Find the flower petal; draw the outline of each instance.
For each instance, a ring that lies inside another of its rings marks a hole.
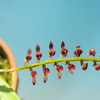
[[[40,52],[40,47],[37,43],[36,47],[36,51],[37,53]]]
[[[34,86],[36,83],[36,77],[34,76],[32,76],[32,82]]]
[[[27,54],[30,55],[31,55],[32,51],[31,49],[28,49]]]
[[[65,46],[65,44],[62,40],[61,46],[62,50]]]
[[[43,79],[44,81],[44,83],[46,83],[48,79],[48,73],[44,73]]]
[[[57,74],[59,79],[62,77],[61,71],[57,70]]]
[[[50,40],[49,49],[52,50],[53,48],[53,44]]]

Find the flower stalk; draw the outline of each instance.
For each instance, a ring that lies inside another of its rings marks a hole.
[[[10,72],[17,71],[25,69],[34,68],[39,66],[44,65],[51,63],[65,62],[79,61],[87,61],[100,62],[100,58],[84,57],[73,57],[71,58],[57,59],[52,60],[48,60],[41,62],[36,63],[28,65],[25,65],[17,68],[11,69],[5,70],[7,69],[1,69],[0,72]]]

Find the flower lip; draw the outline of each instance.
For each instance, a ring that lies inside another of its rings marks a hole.
[[[70,64],[69,62],[68,67],[68,69],[75,69],[76,68],[74,64]]]
[[[46,73],[50,73],[50,72],[49,68],[43,68],[43,72]]]
[[[50,56],[54,56],[56,52],[57,51],[52,50],[50,51],[49,52]]]
[[[32,59],[32,56],[28,55],[26,55],[26,60],[29,61]]]
[[[37,53],[36,56],[39,60],[42,56],[42,53]]]
[[[34,76],[38,75],[37,74],[37,72],[35,71],[31,71],[31,75]]]
[[[63,66],[59,65],[57,65],[56,68],[56,70],[60,71],[64,70]]]
[[[67,56],[68,50],[69,49],[62,49],[61,51],[62,55]]]

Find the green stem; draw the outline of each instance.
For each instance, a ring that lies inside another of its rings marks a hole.
[[[2,72],[10,72],[11,70],[11,72],[25,69],[38,67],[38,66],[47,64],[51,63],[55,63],[56,61],[56,63],[61,62],[65,62],[69,61],[67,62],[78,61],[94,61],[92,62],[96,61],[94,62],[100,62],[100,58],[96,58],[86,57],[74,57],[70,58],[59,59],[51,60],[47,60],[42,62],[36,63],[30,65],[26,65],[10,70],[12,69],[5,70]]]

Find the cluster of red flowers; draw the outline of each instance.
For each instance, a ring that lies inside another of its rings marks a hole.
[[[65,44],[62,40],[61,47],[61,53],[60,58],[62,59],[67,56],[68,51],[69,50],[65,48]],[[48,60],[52,60],[52,55],[53,57],[56,53],[55,49],[54,51],[53,48],[53,44],[54,43],[50,42],[49,47],[49,55]],[[43,78],[45,84],[48,79],[48,73],[50,73],[50,72],[49,68],[46,68],[46,65],[42,65],[44,75]],[[37,64],[40,60],[42,56],[42,53],[40,53],[40,47],[37,43],[36,48],[36,56],[35,54],[36,58],[36,62]],[[64,70],[63,66],[59,65],[57,65],[59,64],[55,62],[55,64],[54,64],[56,67],[57,74],[59,79],[60,79],[62,75],[61,72],[63,70]],[[74,52],[74,57],[80,57],[80,56],[83,52],[84,51],[80,49],[80,46],[77,46]],[[31,54],[32,52],[31,48],[30,50],[29,48],[26,56],[25,65],[28,64],[28,63],[32,58]],[[75,65],[70,63],[71,62],[66,62],[68,69],[69,72],[73,74],[73,70],[76,68]],[[37,74],[37,72],[31,69],[30,68],[32,78],[32,82],[34,86],[36,83],[36,77],[35,77]],[[88,63],[83,63],[83,61],[80,61],[81,63],[82,70],[86,70],[88,66]],[[91,48],[89,52],[88,57],[92,56],[90,55],[95,56],[95,49],[93,48]],[[94,62],[94,65],[92,66],[94,66],[96,70],[100,70],[100,64],[96,64],[96,62]]]

